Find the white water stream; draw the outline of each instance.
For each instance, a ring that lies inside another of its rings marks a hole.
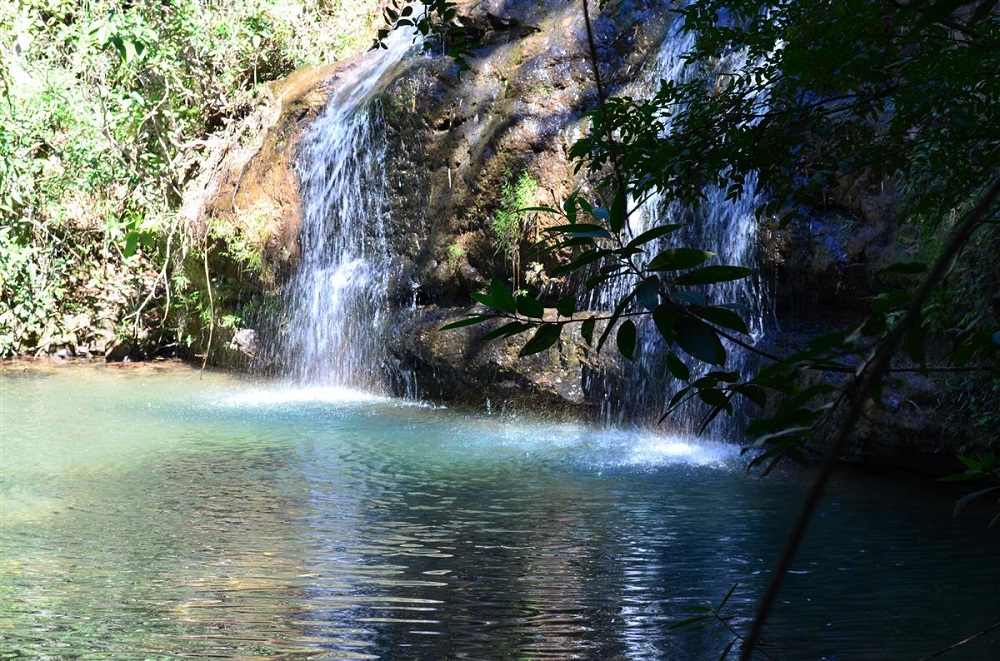
[[[400,74],[404,57],[411,47],[410,35],[397,34],[387,41],[388,50],[366,56],[337,82],[337,90],[305,137],[297,165],[303,200],[303,216],[300,234],[302,260],[289,286],[287,341],[283,353],[289,362],[293,380],[299,384],[353,386],[374,391],[381,391],[386,287],[395,266],[385,244],[386,202],[386,145],[377,93]]]
[[[678,223],[686,225],[683,229],[661,239],[650,246],[646,259],[669,247],[690,247],[708,250],[716,255],[707,263],[740,266],[753,269],[756,265],[757,225],[755,210],[762,202],[754,176],[746,180],[744,194],[737,199],[726,199],[726,190],[715,185],[705,186],[703,200],[697,209],[692,209],[657,193],[645,198],[629,217],[629,235],[636,236],[656,226]],[[620,425],[652,415],[659,416],[677,383],[669,376],[664,357],[666,346],[650,318],[644,318],[638,326],[640,348],[634,362],[625,366],[625,373],[603,387],[602,418],[606,424]],[[626,93],[634,97],[648,97],[658,88],[661,80],[683,83],[698,77],[705,79],[704,71],[686,64],[683,56],[694,48],[694,35],[677,25],[665,38],[651,67]],[[752,278],[715,284],[705,289],[710,304],[736,304],[751,332],[750,342],[756,341],[763,334],[765,305],[759,279]],[[597,291],[590,303],[595,309],[611,309],[638,284],[634,279],[622,278]],[[747,366],[746,350],[726,341],[728,371],[743,371]],[[716,75],[740,71],[747,65],[745,53],[734,53],[718,65]],[[683,411],[671,419],[671,426],[689,431],[698,419],[697,411]],[[671,123],[668,117],[664,137],[669,136]],[[711,86],[716,76],[704,83]],[[630,199],[630,209],[638,202]]]

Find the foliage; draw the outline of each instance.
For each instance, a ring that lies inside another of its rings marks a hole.
[[[508,170],[500,190],[499,207],[494,213],[490,223],[491,229],[497,244],[510,261],[516,288],[520,266],[520,244],[523,240],[533,218],[533,214],[530,210],[536,203],[538,184],[528,171],[523,171],[516,177]]]
[[[889,290],[872,300],[870,316],[859,327],[817,339],[808,349],[791,356],[773,356],[749,346],[746,324],[732,302],[710,300],[704,286],[748,276],[741,265],[708,264],[711,254],[698,246],[662,247],[659,241],[679,228],[667,224],[635,238],[627,235],[628,201],[656,193],[695,207],[703,201],[707,184],[721,186],[732,199],[742,196],[753,176],[767,192],[761,215],[779,215],[785,223],[809,205],[871,181],[899,180],[907,183],[896,222],[923,224],[932,246],[943,246],[978,200],[987,202],[968,238],[998,217],[987,190],[1000,166],[1000,140],[988,127],[995,124],[997,88],[988,84],[1000,63],[1000,33],[994,3],[917,3],[887,7],[862,1],[838,3],[834,9],[817,3],[732,3],[710,0],[690,3],[678,11],[696,38],[689,64],[714,73],[710,81],[696,75],[680,81],[662,81],[653,99],[612,98],[590,112],[593,130],[570,149],[578,164],[601,177],[604,208],[574,193],[560,209],[545,210],[562,218],[538,248],[543,251],[574,251],[574,260],[550,269],[550,277],[597,268],[585,284],[588,290],[618,278],[633,283],[611,313],[580,314],[566,301],[563,320],[544,321],[535,306],[499,293],[498,283],[476,299],[491,309],[473,319],[509,318],[500,336],[534,331],[522,354],[554,345],[566,323],[584,323],[584,338],[591,338],[596,321],[605,322],[596,347],[601,348],[613,332],[620,352],[630,358],[635,352],[635,316],[651,316],[668,350],[664,357],[672,374],[686,383],[665,408],[668,412],[686,398],[697,397],[712,406],[705,422],[743,398],[769,412],[748,429],[766,451],[754,459],[755,466],[783,456],[801,457],[800,449],[831,416],[833,408],[851,398],[857,378],[835,382],[807,377],[816,372],[861,376],[873,353],[897,327],[913,297],[912,291]],[[954,340],[953,350],[932,365],[925,349],[922,301],[916,324],[905,333],[906,361],[895,366],[929,373],[940,366],[995,365],[997,320],[980,312],[945,330]],[[724,369],[733,344],[755,352],[773,363],[747,378]],[[930,270],[928,262],[902,262],[886,270],[913,278]],[[719,368],[695,379],[682,356]]]
[[[416,4],[399,0],[390,0],[384,4],[383,15],[384,26],[377,32],[372,48],[385,48],[385,40],[391,31],[402,28],[412,28],[422,39],[424,50],[434,52],[440,51],[456,63],[460,72],[469,69],[467,59],[473,56],[473,51],[479,36],[462,26],[457,3],[450,0],[421,0],[419,12],[415,10]]]
[[[182,253],[206,248],[186,234],[175,213],[183,190],[197,172],[206,137],[245,111],[260,84],[284,75],[299,65],[342,57],[366,34],[370,16],[365,3],[271,3],[264,0],[204,4],[195,0],[171,0],[155,5],[108,0],[85,2],[77,0],[0,0],[0,86],[5,91],[0,107],[0,241],[5,258],[0,267],[4,291],[0,313],[0,356],[31,350],[46,351],[65,342],[74,314],[86,312],[109,322],[94,331],[108,339],[147,333],[151,326],[161,331],[147,341],[153,345],[171,342],[162,329],[173,327],[181,344],[189,344],[184,318],[201,316],[199,298],[175,286],[189,281],[170,273],[183,267]],[[259,254],[235,241],[229,251],[252,268],[259,267]]]

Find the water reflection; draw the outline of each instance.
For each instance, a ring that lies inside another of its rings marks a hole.
[[[680,635],[668,628],[698,605],[717,600],[738,580],[732,612],[746,619],[802,490],[795,475],[759,483],[745,476],[733,449],[680,439],[460,415],[383,400],[280,394],[210,377],[72,372],[48,378],[5,381],[3,415],[1,648],[12,655],[147,657],[652,659],[707,658],[727,643],[712,632]],[[948,500],[844,480],[823,509],[768,634],[780,658],[914,658],[954,641],[993,618],[997,541],[976,524],[952,524]],[[954,658],[994,658],[989,642]]]

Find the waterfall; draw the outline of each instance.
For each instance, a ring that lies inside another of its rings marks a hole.
[[[388,49],[367,56],[337,82],[336,91],[304,137],[296,167],[302,195],[301,261],[291,280],[286,305],[287,332],[282,352],[288,359],[292,378],[299,384],[348,386],[380,391],[382,383],[386,286],[394,269],[385,243],[386,209],[386,145],[377,93],[398,76],[410,44],[410,35],[396,34],[387,43]]]
[[[761,201],[754,177],[748,177],[742,198],[727,201],[725,189],[712,185],[704,189],[704,199],[697,209],[691,209],[657,194],[647,198],[629,217],[629,233],[634,236],[654,226],[681,222],[686,226],[649,247],[649,257],[666,248],[679,246],[703,248],[717,254],[710,263],[755,267],[756,259],[756,209]],[[603,421],[607,424],[619,425],[632,421],[661,415],[666,402],[677,388],[666,367],[664,342],[650,319],[644,319],[637,329],[640,340],[635,360],[623,366],[622,372],[616,375],[602,374],[597,377],[608,382],[598,385],[603,392],[601,404]],[[705,73],[687,65],[683,57],[694,46],[694,35],[677,26],[665,37],[653,64],[629,93],[636,97],[647,95],[663,80],[686,82]],[[755,341],[763,332],[764,307],[759,280],[750,279],[714,284],[706,292],[712,303],[737,303]],[[621,279],[598,291],[590,302],[594,309],[610,309],[636,286],[635,280]],[[724,340],[728,355],[726,370],[745,372],[749,357],[744,349]],[[691,431],[700,419],[698,411],[688,410],[672,417],[667,423]],[[746,53],[733,53],[718,65],[718,71],[740,71],[746,64]]]

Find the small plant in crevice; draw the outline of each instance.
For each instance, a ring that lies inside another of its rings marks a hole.
[[[520,244],[525,238],[535,218],[534,212],[529,210],[537,203],[538,183],[526,169],[516,176],[508,169],[501,187],[498,209],[494,213],[490,223],[491,229],[498,247],[498,251],[502,251],[510,262],[514,288],[518,288],[520,265]]]

